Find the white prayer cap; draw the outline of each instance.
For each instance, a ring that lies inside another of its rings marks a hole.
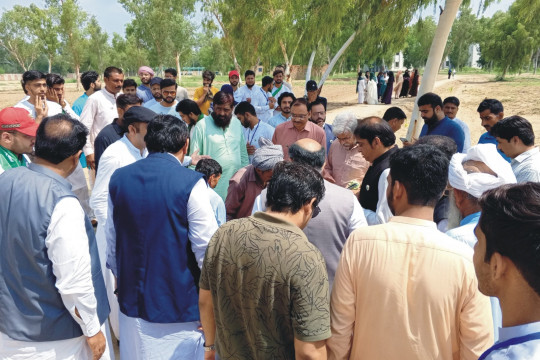
[[[497,152],[497,147],[493,144],[479,144],[470,148],[466,154],[458,153],[454,154],[450,162],[449,171],[449,182],[452,187],[465,192],[477,198],[478,198],[486,191],[507,184],[516,183],[516,178],[509,163]],[[468,160],[478,161],[483,163],[493,171],[497,176],[486,173],[467,173],[462,164]]]

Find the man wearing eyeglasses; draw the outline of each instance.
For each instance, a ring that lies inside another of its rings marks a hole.
[[[172,79],[164,79],[160,82],[160,86],[162,97],[161,101],[151,106],[150,109],[151,110],[158,114],[167,114],[175,116],[181,119],[180,114],[176,110],[176,103],[177,105],[176,96],[177,86],[176,82]]]
[[[308,99],[308,108],[310,121],[314,123],[320,127],[325,131],[326,139],[326,150],[328,154],[328,152],[332,143],[336,138],[333,132],[332,125],[326,124],[326,101],[322,101],[321,98],[309,103]]]
[[[276,127],[272,140],[274,144],[282,146],[284,154],[284,160],[289,161],[290,159],[288,150],[291,145],[300,139],[309,138],[314,140],[326,148],[326,138],[325,131],[320,127],[309,121],[308,122],[309,116],[307,100],[303,98],[297,98],[291,105],[291,121],[284,122]]]

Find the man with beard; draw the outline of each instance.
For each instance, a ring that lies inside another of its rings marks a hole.
[[[190,131],[190,138],[192,138],[192,132],[193,128],[199,120],[205,117],[201,112],[196,102],[190,99],[185,99],[181,101],[176,105],[176,110],[179,114],[182,120],[187,124]]]
[[[159,77],[154,77],[150,82],[150,87],[152,95],[152,99],[143,104],[144,107],[149,108],[162,101],[162,96],[160,84],[163,79]]]
[[[175,116],[181,118],[180,114],[176,111],[176,107],[177,103],[176,98],[176,92],[177,86],[176,82],[172,79],[163,79],[160,83],[160,87],[162,98],[161,102],[152,105],[149,109],[153,111],[158,114],[167,114]]]
[[[446,186],[448,177],[448,159],[439,149],[429,145],[419,145],[399,149],[390,158],[389,188],[386,194],[390,208],[395,216],[386,224],[367,227],[354,231],[343,248],[331,295],[331,312],[332,336],[327,342],[330,359],[450,359],[458,357],[465,360],[477,359],[492,342],[493,336],[489,300],[479,292],[470,249],[437,230],[436,225],[432,220],[434,207]]]
[[[212,71],[206,70],[202,74],[203,82],[203,86],[199,87],[195,89],[194,96],[193,100],[197,103],[201,111],[204,115],[208,115],[210,107],[213,101],[213,98],[218,91],[218,89],[212,86],[215,75]]]
[[[105,69],[104,76],[105,87],[89,97],[81,115],[80,120],[89,130],[87,141],[83,149],[89,169],[95,170],[94,145],[95,138],[104,127],[112,122],[117,116],[116,97],[120,92],[122,88],[124,77],[123,71],[119,68],[111,66]]]
[[[443,111],[446,116],[452,120],[458,123],[462,129],[464,133],[465,138],[464,139],[464,153],[466,153],[471,146],[470,131],[468,125],[463,121],[457,118],[457,113],[459,109],[460,103],[459,99],[455,96],[451,96],[444,99],[443,104]]]
[[[421,130],[420,137],[427,135],[441,135],[451,137],[456,143],[458,148],[458,152],[463,152],[465,137],[463,130],[457,123],[451,120],[444,113],[442,99],[437,95],[433,93],[426,93],[419,98],[417,102],[421,116],[425,123]]]
[[[310,121],[314,123],[325,131],[326,139],[326,148],[327,152],[328,152],[332,143],[336,138],[332,130],[332,125],[326,124],[326,107],[325,102],[320,99],[317,99],[311,102],[310,103],[308,99],[308,109],[309,113]]]
[[[255,73],[251,70],[247,70],[245,73],[245,85],[238,89],[234,94],[234,98],[237,103],[244,102],[244,101],[250,103],[254,108],[257,114],[257,117],[262,121],[267,121],[270,116],[270,112],[274,107],[274,99],[269,95],[268,91],[272,85],[272,79],[268,77],[263,78],[263,87],[260,87],[255,84]]]
[[[188,92],[186,88],[179,86],[177,86],[176,101],[179,102],[185,99],[189,98]],[[165,79],[171,79],[175,81],[176,84],[178,74],[177,70],[173,68],[169,68],[165,70],[164,71],[164,75]]]
[[[152,99],[152,94],[150,82],[155,74],[151,68],[147,66],[141,66],[138,70],[138,75],[141,81],[141,85],[137,89],[137,96],[142,99],[144,104]]]
[[[291,120],[291,105],[296,99],[293,93],[289,92],[283,92],[279,97],[277,101],[280,112],[272,117],[268,120],[268,124],[275,128],[282,123],[286,122]]]
[[[467,245],[472,249],[477,241],[474,230],[478,223],[481,213],[479,199],[485,191],[507,184],[516,183],[516,179],[509,164],[494,152],[494,144],[480,144],[473,147],[465,154],[457,153],[451,158],[449,170],[449,182],[453,189],[450,195],[450,209],[449,230],[445,233],[454,239]],[[501,326],[501,315],[499,303],[495,298],[491,298],[492,312],[494,327],[494,339],[498,340],[498,331]]]
[[[283,146],[284,158],[287,162],[290,159],[288,153],[289,147],[298,140],[305,138],[309,138],[314,140],[321,144],[321,146],[326,147],[326,136],[324,130],[320,127],[309,121],[309,114],[307,106],[307,100],[303,98],[298,98],[291,104],[291,116],[292,120],[281,124],[276,127],[272,141],[274,144]]]
[[[46,75],[36,70],[30,70],[23,73],[21,83],[23,90],[26,95],[25,98],[18,102],[14,107],[26,109],[38,124],[43,118],[61,113],[62,110],[59,104],[47,100],[46,97],[47,86],[46,81]]]
[[[235,93],[239,88],[239,72],[236,70],[231,70],[229,73],[229,82]]]
[[[540,261],[540,184],[530,182],[525,184],[507,185],[490,190],[480,198],[481,216],[475,231],[478,241],[475,247],[473,260],[480,290],[484,294],[497,297],[501,303],[503,322],[499,340],[479,358],[485,360],[507,359],[511,360],[540,359]]]
[[[243,101],[236,106],[234,112],[235,114],[242,124],[244,128],[244,137],[246,140],[246,146],[250,163],[252,163],[254,152],[260,147],[259,142],[260,137],[268,140],[272,139],[274,132],[274,128],[268,124],[262,121],[257,117],[255,109],[250,103]]]
[[[486,129],[486,133],[481,135],[478,141],[479,144],[491,143],[498,146],[498,141],[490,132],[493,126],[497,123],[504,118],[504,108],[502,104],[499,100],[493,99],[485,99],[478,105],[477,111],[481,120],[481,125]],[[503,157],[506,161],[511,162],[511,158],[498,149],[499,154]]]
[[[78,99],[73,102],[72,107],[73,111],[79,116],[80,116],[88,98],[90,96],[97,91],[101,90],[101,83],[99,78],[99,74],[95,71],[86,71],[81,74],[80,80],[83,87],[85,91]]]
[[[283,81],[284,73],[282,69],[280,68],[276,68],[273,73],[273,86],[271,90],[271,97],[276,98],[277,100],[282,93],[291,91],[284,83]],[[274,109],[273,116],[277,115],[280,111],[279,107],[278,107]]]
[[[213,99],[214,103],[214,110],[212,114],[201,119],[194,127],[190,150],[191,154],[198,152],[202,155],[208,155],[219,163],[223,167],[223,172],[221,180],[214,190],[225,200],[230,179],[236,171],[249,164],[249,159],[246,146],[246,141],[243,134],[243,127],[239,120],[233,116],[233,108],[234,98],[231,94],[219,91],[215,94]]]
[[[350,112],[337,114],[333,124],[333,132],[337,140],[333,143],[328,152],[327,158],[322,175],[325,179],[337,185],[351,190],[355,195],[359,193],[362,182],[365,174],[370,165],[368,161],[363,156],[357,143],[354,133],[357,126],[357,120],[355,115]]]

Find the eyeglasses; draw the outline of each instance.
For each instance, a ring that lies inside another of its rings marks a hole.
[[[165,96],[172,95],[176,95],[176,91],[162,91],[162,94]]]
[[[312,218],[314,218],[320,214],[321,212],[321,210],[319,206],[317,205],[318,206],[314,206],[313,209],[312,214]]]
[[[308,114],[291,114],[291,117],[294,119],[306,119],[308,116]]]
[[[312,112],[312,117],[316,116],[320,116],[321,117],[325,115],[325,111],[322,111],[318,112]]]

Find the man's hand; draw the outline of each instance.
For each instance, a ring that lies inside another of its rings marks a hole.
[[[191,165],[195,166],[196,164],[197,166],[198,161],[202,159],[211,159],[211,156],[207,155],[199,155],[199,149],[195,150],[191,156]]]
[[[93,357],[91,358],[94,360],[99,360],[103,354],[106,348],[106,341],[105,337],[102,332],[103,331],[100,331],[95,335],[87,338],[87,343],[89,347],[92,352]]]
[[[94,154],[91,154],[86,156],[86,159],[88,167],[92,170],[95,170],[95,158]]]
[[[54,89],[50,88],[48,88],[46,94],[47,101],[48,100],[60,104],[59,98]]]
[[[269,100],[269,109],[274,109],[275,103],[273,100]]]
[[[249,103],[251,103],[251,98],[246,98],[246,101]]]
[[[36,116],[35,120],[39,123],[43,120],[43,118],[47,117],[48,113],[48,107],[47,102],[46,100],[41,98],[39,95],[35,95],[34,98]]]
[[[256,147],[252,145],[248,144],[246,144],[246,148],[248,153],[248,155],[253,155],[256,149]]]

